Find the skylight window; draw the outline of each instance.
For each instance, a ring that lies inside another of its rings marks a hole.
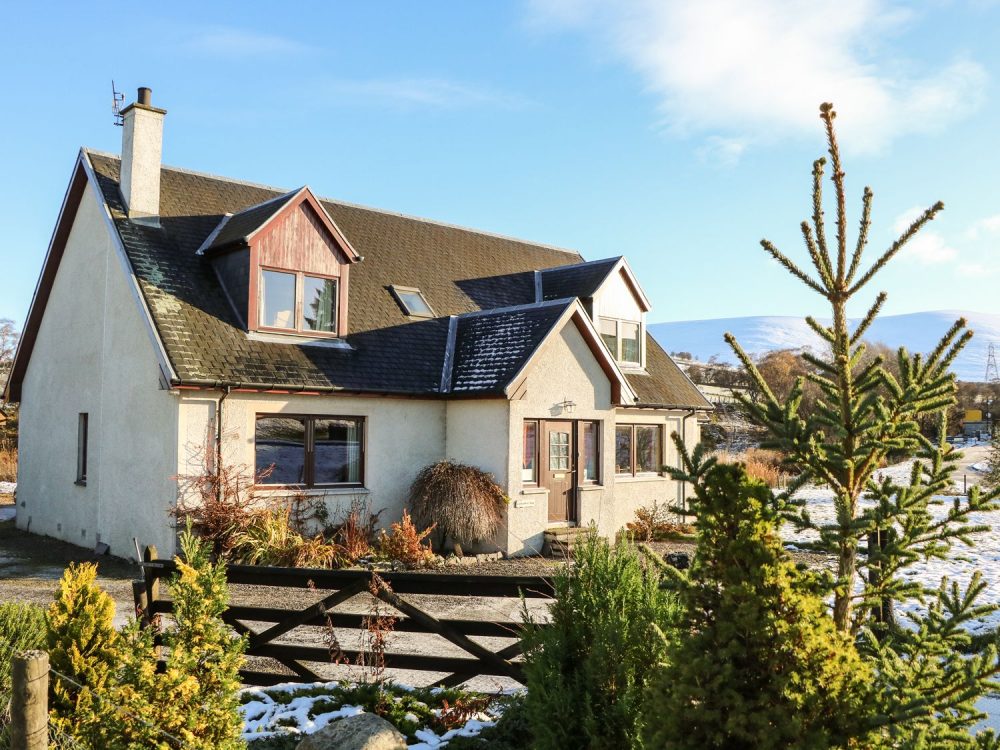
[[[434,317],[434,312],[419,289],[404,287],[394,285],[390,287],[397,300],[408,316],[415,317]]]

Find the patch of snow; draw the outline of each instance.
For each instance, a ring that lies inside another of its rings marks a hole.
[[[16,487],[16,483],[10,482],[0,482],[0,494],[14,494]]]

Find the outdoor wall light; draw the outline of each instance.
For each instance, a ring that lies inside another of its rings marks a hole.
[[[565,400],[556,404],[563,412],[571,414],[575,411],[576,403],[571,400]]]

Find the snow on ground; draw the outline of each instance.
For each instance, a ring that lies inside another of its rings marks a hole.
[[[972,536],[977,546],[969,548],[959,542],[954,545],[950,557],[944,560],[936,559],[914,563],[902,573],[919,581],[926,586],[935,588],[939,586],[943,577],[956,582],[964,589],[977,569],[982,572],[987,586],[979,600],[984,603],[1000,603],[1000,578],[993,573],[1000,569],[1000,513],[973,513],[968,521],[975,525],[988,525],[991,529]],[[813,521],[819,524],[833,523],[835,519],[833,493],[826,487],[809,486],[799,491],[795,497],[806,501],[806,507]],[[891,477],[895,483],[907,484],[913,463],[909,461],[888,467],[877,473],[878,478]],[[787,523],[782,530],[783,539],[793,547],[798,542],[817,540],[818,534],[813,530],[799,531]],[[935,499],[931,511],[934,516],[944,516],[953,502],[965,502],[965,497],[941,496]],[[973,623],[972,630],[978,632],[1000,626],[1000,612],[995,612]],[[862,499],[862,507],[869,503]]]
[[[335,720],[363,713],[363,707],[352,705],[342,705],[330,711],[323,711],[324,703],[329,703],[329,694],[322,691],[332,691],[342,683],[336,682],[318,683],[285,683],[265,688],[247,688],[241,691],[241,696],[253,698],[240,706],[244,721],[243,740],[249,741],[294,733],[303,735],[317,732]],[[438,734],[427,726],[415,732],[418,742],[408,745],[409,750],[432,750],[446,747],[449,740],[457,736],[476,737],[484,728],[495,725],[496,716],[481,713],[466,722],[463,726]],[[317,693],[297,696],[286,702],[274,699],[273,693],[296,693],[305,691]],[[394,686],[408,691],[413,689],[397,684]]]
[[[0,482],[0,496],[5,494],[10,495],[14,494],[16,487],[16,483],[10,482]]]

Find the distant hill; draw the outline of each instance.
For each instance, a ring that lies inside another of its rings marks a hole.
[[[821,342],[802,318],[779,316],[753,316],[749,317],[658,323],[649,324],[650,332],[668,352],[679,351],[689,352],[702,362],[715,355],[720,361],[734,363],[735,358],[723,339],[724,332],[732,332],[750,354],[759,354],[786,348],[817,348]],[[956,361],[952,368],[961,380],[982,381],[985,374],[988,344],[993,341],[1000,350],[1000,315],[963,311],[933,311],[879,317],[866,334],[866,340],[882,342],[892,347],[905,346],[911,351],[929,352],[957,318],[965,316],[976,335]]]

